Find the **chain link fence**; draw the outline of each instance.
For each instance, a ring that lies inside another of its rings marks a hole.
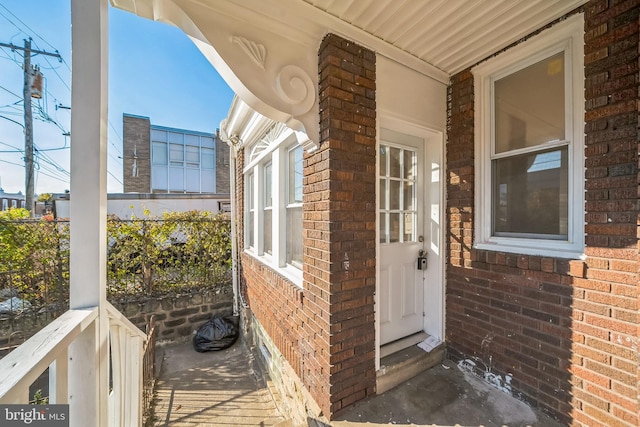
[[[227,215],[193,211],[184,213],[170,213],[159,219],[138,219],[124,220],[113,217],[107,219],[107,291],[110,300],[131,296],[156,295],[206,288],[214,288],[229,281],[231,276],[230,220]],[[58,220],[0,219],[0,314],[42,310],[62,312],[68,308],[69,274],[69,222]]]

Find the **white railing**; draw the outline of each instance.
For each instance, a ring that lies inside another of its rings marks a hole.
[[[109,303],[107,303],[107,312],[109,319],[111,362],[112,369],[111,373],[112,383],[112,388],[109,394],[109,426],[142,426],[143,368],[144,344],[147,336],[134,325],[121,313]]]
[[[29,402],[29,387],[49,367],[49,403],[68,403],[69,375],[73,375],[68,368],[69,347],[92,323],[100,321],[97,306],[86,309],[73,309],[66,312],[14,350],[0,361],[0,404],[25,404]],[[144,344],[146,336],[108,302],[106,309],[109,325],[109,341],[111,357],[111,385],[108,395],[108,402],[99,403],[108,405],[108,425],[113,426],[141,425],[142,417],[142,363]]]

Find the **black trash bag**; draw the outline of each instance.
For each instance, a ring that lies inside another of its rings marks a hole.
[[[216,351],[225,349],[234,344],[238,337],[239,333],[237,326],[231,319],[214,316],[204,324],[199,327],[193,339],[193,347],[198,352]]]

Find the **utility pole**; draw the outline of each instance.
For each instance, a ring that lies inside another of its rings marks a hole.
[[[61,57],[58,52],[52,53],[44,51],[31,49],[31,39],[25,39],[23,48],[10,44],[0,43],[0,46],[11,48],[12,51],[19,50],[24,51],[23,60],[24,79],[23,94],[24,111],[25,155],[25,206],[30,211],[32,218],[34,215],[34,195],[35,191],[34,174],[34,155],[33,132],[32,105],[31,107],[32,89],[32,82],[33,70],[31,64],[31,58],[32,54],[38,54],[55,57],[61,61]]]

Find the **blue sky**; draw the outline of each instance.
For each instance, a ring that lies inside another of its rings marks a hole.
[[[122,192],[122,113],[149,116],[153,124],[213,133],[228,111],[234,94],[186,35],[179,30],[168,25],[140,18],[132,14],[111,8],[109,15],[109,104],[108,192]],[[39,65],[45,78],[46,95],[40,100],[33,100],[34,116],[34,143],[39,150],[36,168],[36,193],[61,192],[69,188],[69,138],[62,134],[70,129],[70,111],[55,105],[70,106],[70,38],[70,0],[0,0],[0,42],[23,46],[25,37],[32,37],[32,48],[51,52],[58,50],[64,61],[60,63],[57,59],[38,55],[32,57],[32,64]],[[0,48],[0,186],[7,192],[24,192],[24,178],[23,153],[18,150],[24,149],[22,92],[23,88],[22,53],[6,48]]]

